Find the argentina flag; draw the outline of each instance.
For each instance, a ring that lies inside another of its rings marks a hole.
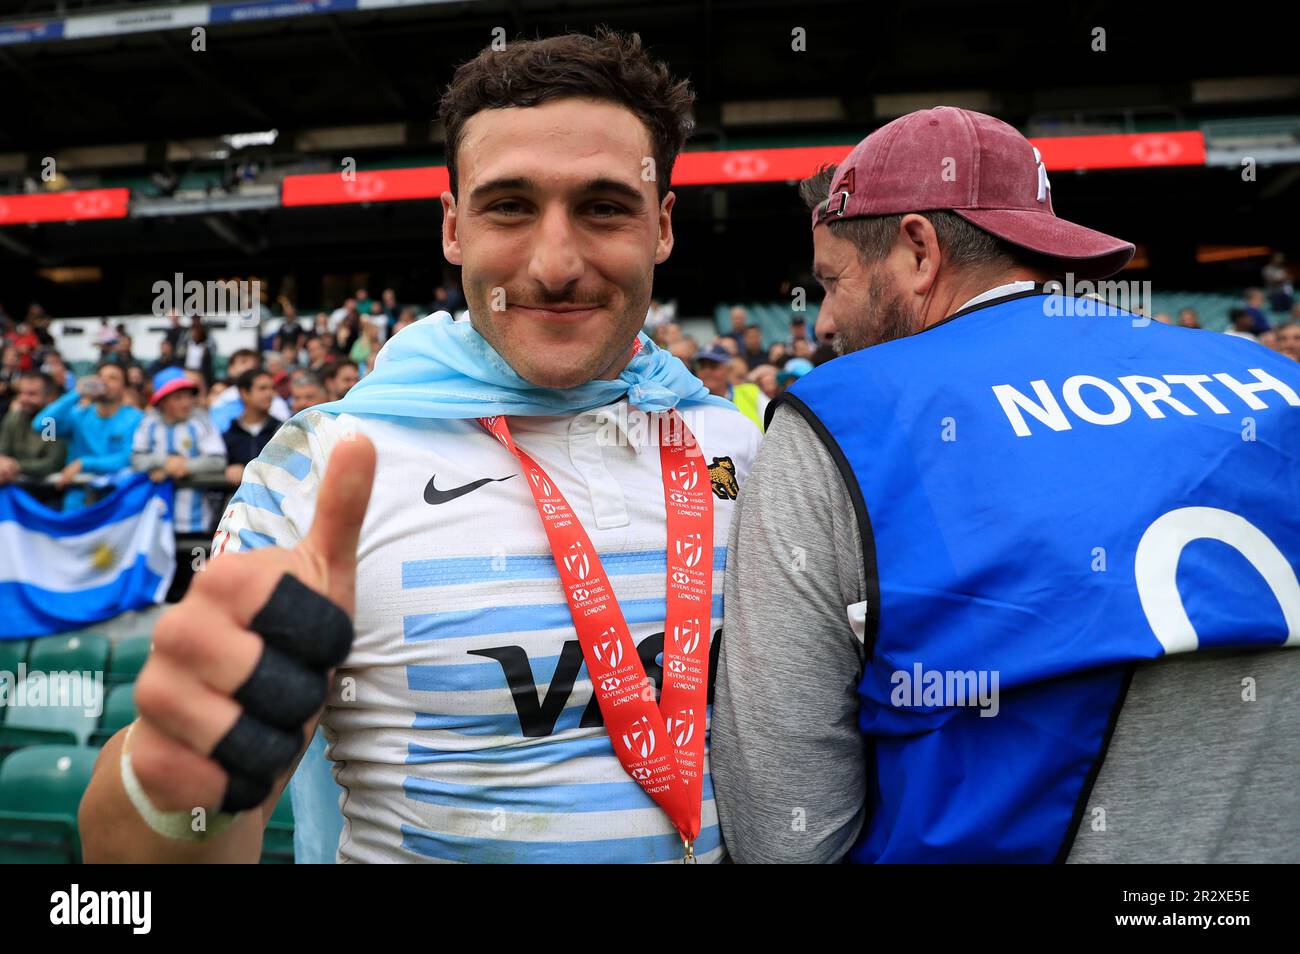
[[[114,492],[93,506],[69,512],[51,510],[18,488],[0,486],[0,606],[5,607],[0,622],[0,639],[47,635],[76,629],[163,601],[174,573],[175,545],[172,516],[174,489],[170,481],[153,483],[146,474],[137,474],[120,483]]]

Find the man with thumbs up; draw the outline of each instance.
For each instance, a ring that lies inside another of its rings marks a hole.
[[[641,332],[657,265],[673,250],[669,174],[689,128],[691,91],[643,52],[638,38],[605,32],[516,43],[462,65],[442,101],[451,189],[443,195],[443,255],[461,268],[470,320],[438,312],[393,335],[370,372],[344,399],[296,414],[248,467],[216,534],[213,559],[183,600],[162,619],[136,694],[141,718],[106,746],[80,813],[87,861],[256,860],[266,820],[318,723],[331,767],[312,747],[293,780],[300,858],[366,862],[439,861],[596,862],[719,861],[723,856],[705,744],[711,679],[719,645],[726,536],[735,494],[714,483],[714,472],[744,481],[760,437],[756,428]]]

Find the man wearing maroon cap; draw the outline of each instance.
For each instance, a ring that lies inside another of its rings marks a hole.
[[[1300,368],[1257,344],[1149,321],[1060,291],[1123,269],[1133,245],[1055,217],[1048,176],[1037,150],[1011,126],[979,113],[943,107],[906,115],[865,138],[836,170],[824,170],[800,185],[813,214],[814,272],[826,291],[817,337],[831,336],[841,356],[811,371],[767,409],[768,430],[731,524],[725,598],[727,610],[712,728],[714,782],[724,838],[736,861],[1300,861],[1300,652],[1300,516],[1293,504],[1300,447]]]

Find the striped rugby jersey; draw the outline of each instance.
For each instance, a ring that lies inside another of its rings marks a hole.
[[[134,468],[142,470],[149,468],[141,465],[141,457],[154,460],[149,466],[159,466],[167,456],[175,455],[192,460],[201,457],[219,457],[223,467],[226,455],[224,440],[214,427],[206,411],[197,408],[187,419],[169,424],[156,409],[151,409],[138,424],[134,434],[132,450]],[[183,533],[206,533],[211,531],[215,510],[208,492],[191,488],[177,488],[173,507],[175,531]]]
[[[344,820],[337,860],[349,862],[667,862],[681,860],[681,841],[663,812],[622,769],[604,728],[539,515],[515,458],[473,421],[343,416],[308,410],[287,423],[252,464],[218,528],[213,552],[294,544],[310,527],[317,488],[331,448],[353,428],[371,438],[378,452],[376,477],[358,548],[356,638],[321,723],[339,786]],[[666,521],[659,451],[638,413],[622,402],[570,417],[510,417],[513,438],[549,472],[578,516],[603,562],[649,676],[658,684],[665,621]],[[736,488],[748,472],[761,435],[749,420],[723,407],[695,406],[684,412],[713,475],[715,524],[711,672],[716,669],[728,531]],[[719,861],[723,855],[707,757],[699,860]]]

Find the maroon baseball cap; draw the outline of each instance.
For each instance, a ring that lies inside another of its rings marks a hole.
[[[1054,214],[1047,174],[1038,151],[1017,129],[991,116],[959,108],[943,106],[908,114],[885,125],[861,141],[837,168],[829,197],[813,211],[812,228],[832,220],[948,209],[981,229],[1013,245],[1058,260],[1080,278],[1095,280],[1122,270],[1136,252],[1133,244],[1059,218]]]

